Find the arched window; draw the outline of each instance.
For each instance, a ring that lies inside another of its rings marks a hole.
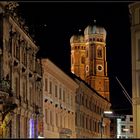
[[[81,63],[84,64],[85,62],[85,57],[83,55],[81,58]]]
[[[97,56],[100,58],[102,58],[102,48],[98,48],[97,52]]]

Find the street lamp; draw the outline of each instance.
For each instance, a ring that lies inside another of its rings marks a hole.
[[[101,129],[101,139],[103,136],[103,121],[104,117],[108,117],[109,119],[109,116],[107,116],[113,114],[113,112],[109,110],[110,111],[104,111],[101,115],[101,125],[100,123]]]
[[[126,136],[125,135],[126,139],[128,137],[127,134],[129,130],[128,128],[124,128],[123,131],[124,131]]]

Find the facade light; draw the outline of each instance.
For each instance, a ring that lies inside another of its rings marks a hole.
[[[111,111],[104,111],[103,114],[113,114],[113,112]]]

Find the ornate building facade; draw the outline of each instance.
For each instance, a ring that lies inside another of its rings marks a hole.
[[[109,89],[109,79],[107,75],[107,70],[106,51],[106,31],[103,27],[99,27],[95,25],[90,25],[86,27],[84,31],[84,35],[80,34],[76,35],[73,35],[70,40],[71,48],[71,71],[78,76],[83,80],[87,82],[87,83],[99,93],[108,100],[110,100]]]
[[[43,89],[43,103],[44,121],[43,119],[44,125],[44,137],[47,138],[74,138],[76,137],[75,126],[75,94],[78,87],[78,84],[70,77],[66,74],[48,59],[44,59],[46,58],[42,59],[43,73],[43,84],[44,82]]]
[[[36,54],[39,49],[35,44],[31,37],[29,36],[27,28],[23,22],[19,18],[14,11],[17,5],[17,2],[0,2],[0,138],[35,138],[39,136],[37,135],[42,135],[42,131],[37,127],[41,125],[43,116],[42,111],[42,81],[41,64],[40,60],[36,58]]]
[[[140,2],[135,2],[129,5],[129,9],[131,16],[131,51],[132,69],[132,99],[133,105],[132,103],[133,109],[133,115],[134,133],[134,138],[140,138],[140,106]]]

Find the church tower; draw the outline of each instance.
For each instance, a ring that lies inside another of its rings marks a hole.
[[[86,77],[85,81],[100,94],[104,97],[109,100],[109,79],[107,76],[107,69],[106,52],[106,31],[103,27],[99,27],[95,25],[90,25],[85,28],[84,33],[86,49],[85,53],[86,53],[85,67],[86,67],[85,73]]]
[[[109,79],[107,75],[107,70],[106,51],[106,30],[102,27],[101,27],[94,25],[89,25],[85,28],[84,33],[84,35],[73,35],[70,40],[71,48],[71,72],[78,76],[83,80],[86,82],[102,96],[109,100]]]
[[[85,80],[85,46],[84,37],[80,32],[80,30],[78,35],[73,35],[70,40],[71,48],[71,72],[78,76],[79,77],[83,80]]]

